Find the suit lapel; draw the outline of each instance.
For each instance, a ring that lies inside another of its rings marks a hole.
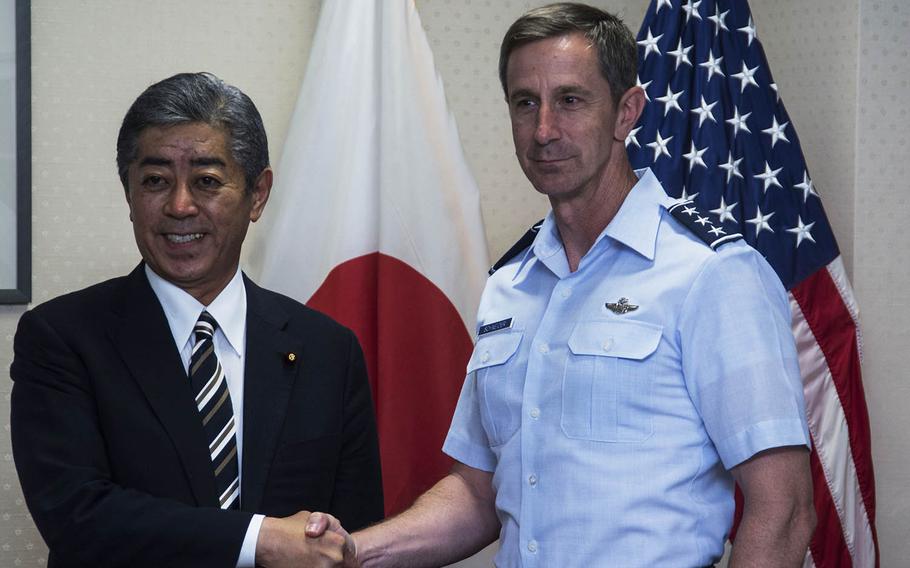
[[[123,296],[114,302],[114,311],[120,317],[111,331],[112,340],[122,354],[126,365],[147,398],[149,403],[174,444],[199,506],[212,506],[217,504],[217,494],[208,446],[195,404],[193,395],[163,310],[149,284],[141,264],[127,278]]]
[[[244,409],[241,508],[246,511],[256,511],[260,506],[268,473],[276,451],[294,382],[305,354],[303,342],[284,332],[288,317],[270,301],[264,291],[244,276],[247,295],[247,331],[244,377]],[[293,353],[296,360],[290,361],[288,356]]]

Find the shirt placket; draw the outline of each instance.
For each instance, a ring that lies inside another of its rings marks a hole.
[[[547,564],[541,559],[551,556],[552,551],[546,551],[542,542],[544,535],[538,533],[539,520],[547,513],[547,484],[551,482],[543,472],[548,471],[540,455],[541,449],[547,447],[547,434],[560,419],[553,404],[547,404],[547,397],[558,396],[558,384],[561,380],[561,369],[565,359],[566,341],[566,314],[571,313],[572,281],[570,277],[557,280],[546,298],[546,304],[539,325],[530,345],[521,413],[521,482],[520,543],[523,566],[539,566]],[[555,415],[545,417],[544,411]]]

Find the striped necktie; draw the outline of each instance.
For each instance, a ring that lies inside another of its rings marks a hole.
[[[239,483],[235,419],[230,396],[224,371],[214,349],[214,334],[218,324],[207,311],[203,311],[194,328],[196,342],[191,355],[189,377],[195,396],[195,400],[209,445],[209,451],[213,466],[221,509],[238,509],[240,488]]]

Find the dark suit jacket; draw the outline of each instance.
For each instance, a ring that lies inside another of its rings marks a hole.
[[[241,512],[218,510],[214,476],[206,441],[184,369],[164,314],[140,266],[128,275],[52,300],[22,315],[15,339],[11,422],[14,456],[27,505],[51,551],[50,566],[234,566],[252,513],[283,517],[303,509],[331,512],[351,531],[380,519],[383,513],[378,446],[373,409],[362,353],[354,334],[327,317],[285,297],[263,289],[245,279],[248,301],[245,369]]]

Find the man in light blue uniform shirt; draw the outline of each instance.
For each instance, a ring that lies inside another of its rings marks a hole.
[[[466,556],[499,537],[496,566],[584,567],[599,566],[705,566],[719,561],[733,517],[735,480],[744,493],[743,517],[731,556],[731,566],[801,566],[814,523],[804,403],[787,297],[776,275],[760,255],[742,241],[698,226],[695,206],[669,198],[650,170],[632,171],[623,142],[637,121],[646,99],[635,83],[636,46],[631,33],[616,17],[580,4],[558,4],[532,10],[509,28],[501,48],[500,69],[519,163],[536,190],[548,196],[553,210],[495,265],[479,307],[477,341],[444,450],[457,461],[451,472],[400,516],[350,536],[362,566],[438,566]],[[311,519],[313,523],[346,534],[330,516]]]
[[[468,374],[444,450],[467,466],[491,472],[502,533],[498,564],[505,566],[704,566],[721,557],[733,514],[732,477],[727,471],[769,447],[805,445],[808,441],[797,360],[789,325],[787,298],[771,267],[742,240],[713,250],[667,212],[676,201],[667,196],[650,170],[641,170],[641,177],[609,224],[572,272],[552,212],[544,221],[531,246],[495,272],[487,285],[479,311],[480,336],[468,366]]]

